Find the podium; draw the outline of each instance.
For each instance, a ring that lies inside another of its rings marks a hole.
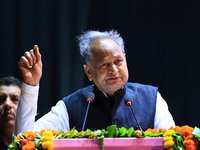
[[[163,139],[162,137],[158,137],[154,138],[104,138],[103,141],[104,150],[134,150],[132,149],[139,150],[164,150]],[[54,139],[53,141],[54,145],[54,149],[53,150],[95,150],[101,150],[100,146],[97,139],[87,139],[81,138],[83,139]]]

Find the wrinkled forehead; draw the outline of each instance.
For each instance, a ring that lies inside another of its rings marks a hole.
[[[123,53],[120,46],[113,40],[109,38],[100,38],[102,39],[97,39],[93,40],[90,44],[91,48],[91,52],[93,56],[98,55],[105,55],[109,54],[109,53],[117,56],[118,55],[123,55]]]

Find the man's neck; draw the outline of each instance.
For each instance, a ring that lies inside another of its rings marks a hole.
[[[118,90],[113,92],[114,91],[108,91],[106,92],[102,90],[97,88],[98,90],[102,91],[107,98],[113,98],[121,92],[124,88],[123,86],[122,88]]]

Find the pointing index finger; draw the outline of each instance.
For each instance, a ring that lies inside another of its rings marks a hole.
[[[37,61],[41,61],[41,54],[40,54],[38,45],[34,45],[33,49],[37,59]]]

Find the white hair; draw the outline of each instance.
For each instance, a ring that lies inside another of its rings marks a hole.
[[[124,42],[122,38],[119,33],[115,30],[106,31],[104,32],[90,30],[88,31],[83,33],[83,35],[80,35],[78,38],[80,50],[80,53],[83,58],[85,64],[90,65],[91,51],[90,47],[90,43],[94,40],[104,38],[109,38],[115,41],[120,47],[123,53],[125,53],[124,46]]]

